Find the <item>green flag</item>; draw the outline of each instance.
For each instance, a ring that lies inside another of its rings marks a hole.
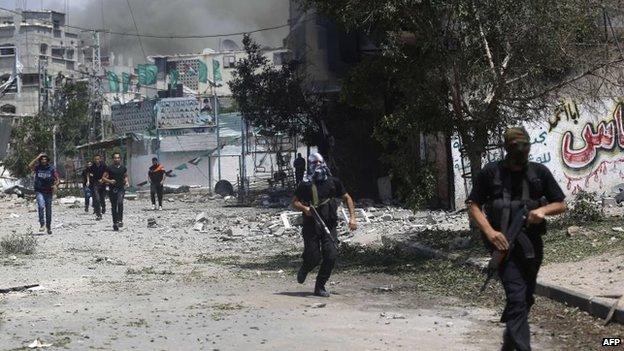
[[[157,74],[158,70],[156,65],[148,64],[140,64],[138,67],[139,83],[142,85],[152,85],[156,84],[157,78]]]
[[[123,93],[127,93],[129,90],[130,83],[131,77],[129,73],[122,72],[122,89]]]
[[[186,170],[188,168],[186,164],[182,164],[176,167],[174,168],[177,170]]]
[[[169,82],[171,86],[171,88],[175,88],[176,87],[178,83],[179,73],[177,69],[171,69],[169,73]]]
[[[198,78],[200,83],[207,83],[208,77],[208,68],[206,64],[201,60],[199,60],[199,67],[198,65],[199,76]]]
[[[222,78],[220,68],[220,63],[218,60],[214,59],[212,60],[213,64],[213,77],[214,83],[216,83],[222,81]]]
[[[109,88],[110,92],[119,92],[119,82],[118,77],[115,73],[111,71],[107,71],[106,73],[109,85]]]

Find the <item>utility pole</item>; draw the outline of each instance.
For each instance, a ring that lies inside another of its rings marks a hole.
[[[98,135],[94,132],[93,139],[92,141],[105,139],[103,119],[101,115],[102,107],[102,83],[100,78],[101,70],[101,59],[100,36],[100,30],[93,30],[92,35],[93,45],[91,46],[92,50],[92,65],[88,79],[89,83],[89,114],[90,114],[94,131],[97,129],[96,125],[99,124],[100,133]]]
[[[220,136],[219,111],[217,91],[217,86],[215,81],[213,88],[214,107],[213,110],[214,114],[214,118],[216,126],[217,145],[217,149],[218,177],[219,182],[222,178],[221,167],[221,157]]]

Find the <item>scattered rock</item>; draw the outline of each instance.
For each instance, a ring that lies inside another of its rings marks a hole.
[[[406,316],[402,314],[391,314],[384,312],[383,312],[379,315],[387,319],[406,319]]]
[[[204,222],[208,221],[208,219],[205,212],[200,212],[195,218],[195,222]]]
[[[448,327],[452,327],[454,324],[451,322],[447,322],[446,325]]]
[[[43,348],[50,347],[54,344],[48,343],[44,343],[38,338],[31,343],[27,346],[28,348],[32,349],[39,348]]]
[[[569,226],[567,230],[567,236],[572,237],[577,236],[582,233],[582,228],[578,226]]]
[[[205,223],[201,221],[199,221],[194,224],[193,230],[197,231],[201,231],[200,232],[204,230]]]
[[[150,228],[155,228],[157,225],[156,220],[153,218],[148,218],[147,221],[147,227]]]
[[[394,220],[394,216],[393,218],[392,214],[385,214],[380,217],[381,221],[385,221],[385,222],[389,221],[393,221]]]
[[[624,232],[624,227],[613,227],[612,230],[616,232]]]
[[[322,308],[326,307],[326,303],[313,303],[315,304],[308,305],[308,307],[313,308]]]

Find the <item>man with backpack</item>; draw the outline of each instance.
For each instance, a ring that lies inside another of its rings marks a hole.
[[[537,275],[543,259],[543,242],[541,237],[546,231],[545,217],[560,214],[566,211],[565,195],[547,167],[539,163],[529,162],[530,139],[526,130],[520,127],[506,129],[504,137],[505,160],[488,163],[476,177],[473,188],[467,200],[470,216],[484,235],[484,242],[489,250],[501,252],[503,258],[498,273],[506,294],[506,305],[501,320],[506,323],[502,350],[514,350],[523,351],[530,350],[530,331],[528,321],[529,310],[534,302],[534,295]],[[526,212],[524,228],[513,242],[509,242],[507,234],[512,221],[520,211]]]

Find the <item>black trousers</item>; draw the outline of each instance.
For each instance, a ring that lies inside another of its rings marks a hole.
[[[153,182],[150,187],[150,189],[151,201],[154,206],[156,203],[156,198],[157,196],[159,206],[162,206],[163,198],[164,188],[163,184],[159,183],[154,184]]]
[[[98,217],[105,213],[106,207],[105,200],[106,196],[106,185],[97,183],[99,184],[90,185],[93,204],[94,210],[95,208],[95,213]]]
[[[123,189],[111,187],[109,191],[109,195],[111,206],[111,210],[113,222],[115,224],[123,222],[123,205],[125,190]]]
[[[336,262],[337,252],[333,239],[327,235],[317,232],[315,226],[303,225],[302,235],[304,240],[304,251],[302,256],[303,260],[303,269],[307,272],[311,271],[320,264],[320,268],[316,280],[316,288],[323,288],[329,279]],[[336,239],[337,233],[335,228],[330,230],[332,235]]]
[[[537,275],[542,262],[543,254],[543,246],[540,239],[540,243],[534,243],[536,258],[529,260],[523,258],[520,250],[514,250],[509,260],[501,268],[499,275],[506,294],[506,305],[501,319],[506,325],[502,350],[507,351],[515,350],[520,351],[530,351],[530,330],[528,320],[528,315],[531,307],[535,301],[534,297]]]
[[[298,184],[303,181],[303,179],[305,172],[303,171],[297,171],[295,172],[296,184]]]

